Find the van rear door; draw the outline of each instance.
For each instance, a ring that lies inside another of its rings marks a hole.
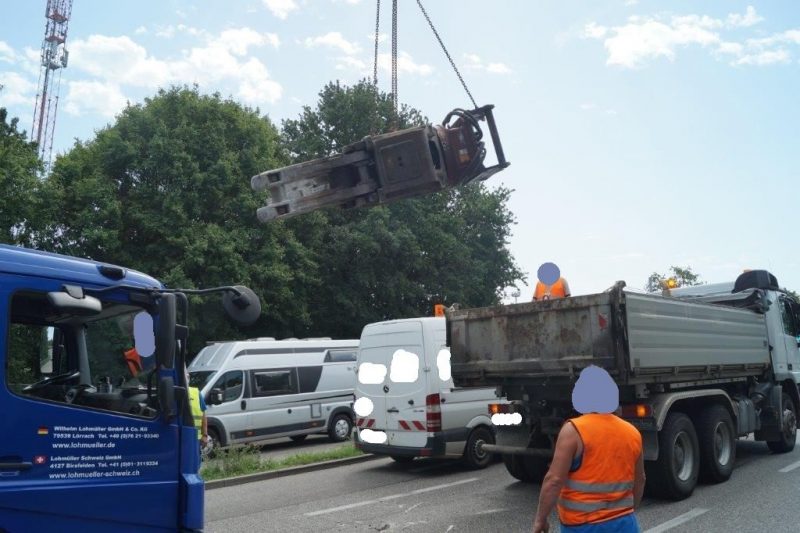
[[[405,320],[367,325],[362,335],[359,353],[359,374],[357,396],[367,396],[374,404],[373,412],[364,419],[376,421],[371,425],[369,421],[364,427],[387,432],[387,445],[410,447],[424,447],[427,441],[425,404],[427,391],[427,375],[424,355],[422,326],[419,321]],[[386,371],[383,379],[378,382],[376,373],[380,370]]]

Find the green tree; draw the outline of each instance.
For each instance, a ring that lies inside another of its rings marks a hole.
[[[690,266],[683,267],[671,266],[667,275],[654,272],[648,278],[645,288],[648,292],[660,292],[662,289],[661,281],[670,278],[674,279],[678,282],[678,286],[690,286],[699,285],[705,283],[700,280],[700,275],[693,272]]]
[[[257,110],[248,109],[217,95],[201,95],[195,87],[163,90],[140,105],[126,107],[113,125],[98,132],[93,141],[76,143],[69,153],[58,159],[46,184],[46,203],[52,207],[48,229],[39,235],[42,246],[54,251],[122,265],[151,274],[173,287],[198,288],[239,283],[250,286],[263,300],[262,320],[246,330],[235,329],[223,316],[219,298],[191,299],[192,352],[197,350],[205,340],[234,338],[268,331],[285,336],[308,325],[309,316],[304,303],[294,298],[294,289],[303,284],[304,272],[292,267],[304,264],[305,250],[287,233],[277,226],[259,224],[254,213],[262,202],[249,187],[249,178],[257,173],[286,163],[279,156],[278,132],[268,119],[260,117]]]
[[[313,254],[317,283],[305,286],[313,326],[308,333],[338,336],[358,336],[365,323],[384,319],[431,315],[434,303],[459,303],[465,306],[484,306],[498,303],[502,288],[524,278],[506,246],[514,218],[506,206],[511,191],[502,187],[490,190],[480,183],[471,186],[373,208],[347,211],[332,209],[286,221],[286,226]],[[352,86],[330,83],[320,93],[316,108],[305,107],[297,120],[285,120],[282,125],[283,146],[294,162],[330,155],[345,146],[370,134],[388,131],[392,117],[391,100],[387,94],[379,92],[367,80]],[[417,111],[404,106],[399,111],[398,128],[423,124],[426,119]]]
[[[15,244],[26,243],[32,223],[38,220],[40,203],[38,195],[39,182],[36,174],[42,170],[42,164],[37,153],[37,144],[27,141],[25,132],[18,129],[18,118],[12,118],[9,123],[6,108],[0,108],[0,192],[0,243]]]

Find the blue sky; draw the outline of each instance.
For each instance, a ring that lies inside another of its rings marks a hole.
[[[708,282],[731,280],[745,268],[768,268],[789,288],[800,290],[796,183],[800,176],[800,7],[792,0],[782,2],[613,0],[532,2],[524,0],[426,0],[425,4],[479,104],[492,103],[511,167],[488,182],[514,188],[510,206],[518,221],[509,247],[520,265],[534,279],[539,265],[548,261],[558,264],[575,294],[603,290],[619,279],[642,288],[649,273],[688,263]],[[314,105],[320,87],[334,78],[350,83],[371,74],[375,5],[373,0],[246,0],[221,2],[180,0],[121,2],[75,0],[68,38],[69,66],[63,72],[55,151],[66,151],[74,138],[88,139],[129,101],[134,103],[173,83],[197,83],[204,92],[216,91],[259,109],[276,121],[297,116],[303,105]],[[470,104],[413,0],[401,0],[399,12],[399,92],[401,100],[423,111],[432,121],[440,121],[450,109]],[[38,56],[44,29],[44,0],[6,0],[0,25],[0,102],[30,130],[38,73]],[[389,33],[389,0],[383,0],[383,32]],[[388,70],[381,68],[379,83],[388,91]],[[532,287],[522,287],[522,299],[530,299]],[[382,41],[381,54],[389,53],[389,41]]]

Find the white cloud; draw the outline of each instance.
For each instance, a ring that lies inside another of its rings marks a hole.
[[[596,108],[596,105],[593,103],[584,103],[580,105],[580,109],[584,110],[585,111],[591,110]]]
[[[428,76],[434,71],[433,67],[429,65],[415,62],[413,58],[410,54],[402,51],[398,53],[397,64],[397,68],[398,74],[402,73],[413,74],[423,76]],[[379,54],[378,64],[381,69],[387,71],[391,71],[391,61],[390,54],[387,53],[383,54]]]
[[[148,31],[146,27],[144,26],[140,26],[135,29],[134,33],[138,35],[148,33]]]
[[[359,53],[362,49],[356,44],[348,41],[338,32],[330,32],[320,36],[305,38],[304,43],[307,48],[314,48],[320,46],[336,49],[347,55],[353,55]]]
[[[742,13],[732,13],[723,18],[715,18],[707,15],[693,14],[668,17],[664,15],[647,17],[635,16],[629,17],[626,24],[609,28],[592,21],[584,26],[583,38],[602,39],[608,54],[606,64],[628,68],[638,68],[655,59],[664,58],[673,62],[679,49],[694,46],[711,50],[715,56],[733,56],[732,65],[761,65],[785,62],[791,58],[788,50],[781,49],[765,50],[752,50],[759,47],[764,48],[781,43],[800,44],[800,30],[791,30],[765,38],[749,39],[743,43],[723,38],[723,32],[749,28],[764,20],[751,5]]]
[[[15,72],[8,71],[6,72],[0,72],[0,82],[3,86],[2,92],[0,92],[0,101],[4,106],[19,105],[28,105],[33,106],[35,102],[36,84],[28,79]]]
[[[338,57],[335,67],[337,70],[348,71],[356,71],[363,74],[368,72],[368,67],[366,62],[351,56]]]
[[[16,54],[12,47],[5,42],[0,40],[0,62],[13,63],[16,61]]]
[[[607,34],[608,30],[606,27],[598,25],[594,21],[585,26],[584,31],[584,37],[589,38],[593,38],[598,39],[603,37]]]
[[[791,60],[791,56],[787,50],[783,49],[776,50],[769,50],[756,53],[743,55],[733,62],[734,65],[747,65],[762,66],[780,63],[789,63]]]
[[[299,8],[297,4],[294,0],[261,0],[273,15],[282,20],[285,20],[291,12],[296,10]]]
[[[281,44],[276,34],[258,32],[249,28],[226,29],[217,36],[210,36],[204,31],[180,25],[175,29],[205,40],[203,44],[183,51],[181,59],[159,59],[148,53],[146,49],[127,36],[113,37],[98,35],[76,40],[71,46],[72,62],[75,68],[93,76],[95,85],[76,85],[67,96],[67,100],[78,99],[70,108],[72,113],[97,112],[107,116],[114,114],[108,109],[118,104],[117,112],[124,105],[123,88],[130,87],[153,89],[173,83],[196,83],[204,89],[231,93],[249,105],[257,106],[275,102],[282,97],[282,86],[272,79],[265,65],[258,59],[248,55],[252,48],[268,46],[276,48]],[[85,104],[82,99],[93,92],[97,93],[101,103],[95,106]]]
[[[87,113],[95,113],[107,118],[111,118],[126,106],[126,99],[118,85],[109,81],[72,81],[68,83],[65,110],[69,114],[77,116]]]
[[[739,27],[750,27],[764,20],[763,17],[759,16],[753,6],[747,6],[745,14],[729,14],[727,18],[727,22],[730,26]]]
[[[479,71],[497,74],[509,74],[513,71],[508,66],[503,63],[497,62],[484,63],[481,57],[476,54],[466,53],[463,56],[465,61],[464,68],[466,70]]]
[[[158,37],[167,38],[171,38],[174,36],[176,28],[172,25],[169,25],[165,27],[159,27],[155,34]]]

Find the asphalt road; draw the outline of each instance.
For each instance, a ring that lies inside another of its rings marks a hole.
[[[355,531],[460,532],[529,532],[538,496],[538,487],[514,481],[500,462],[482,471],[467,471],[457,463],[418,460],[410,465],[396,465],[388,458],[364,463],[232,487],[211,490],[206,493],[206,530],[213,532],[294,532]],[[737,467],[730,481],[719,485],[699,485],[692,498],[679,502],[646,499],[637,513],[642,530],[648,533],[673,532],[799,532],[800,524],[797,509],[800,502],[800,446],[790,454],[772,455],[763,443],[742,440],[737,447]],[[559,531],[553,517],[551,531]]]

